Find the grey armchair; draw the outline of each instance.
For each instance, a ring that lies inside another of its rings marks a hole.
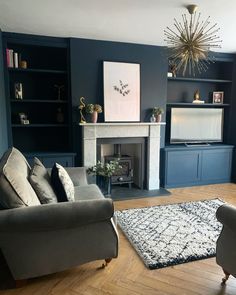
[[[217,219],[223,224],[223,228],[219,237],[217,241],[216,254],[216,260],[218,264],[222,267],[225,277],[221,280],[223,285],[228,279],[230,275],[236,277],[236,208],[232,206],[227,205],[223,205],[217,209],[216,215]]]
[[[30,206],[28,205],[17,208],[0,210],[0,248],[15,280],[18,281],[53,273],[67,269],[90,261],[104,259],[108,262],[113,258],[117,257],[118,253],[118,235],[113,219],[114,209],[112,199],[106,199],[96,185],[87,183],[85,168],[68,168],[67,170],[73,181],[75,188],[75,202],[68,202]],[[25,165],[22,157],[15,148],[1,159],[0,166],[0,198],[4,199],[10,190],[9,184],[4,177],[4,167],[12,161],[8,154],[14,154],[15,168],[24,173],[29,170],[19,167]],[[30,185],[27,181],[27,174],[26,178],[22,178],[26,186]]]

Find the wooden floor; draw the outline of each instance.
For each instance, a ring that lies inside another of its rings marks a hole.
[[[32,295],[30,294],[39,295],[100,295],[104,294],[129,295],[145,294],[166,295],[190,295],[194,294],[205,295],[221,295],[225,294],[230,295],[236,294],[236,278],[230,278],[225,287],[221,287],[220,283],[223,275],[221,269],[215,262],[215,258],[208,259],[165,268],[158,270],[148,270],[120,230],[120,244],[119,257],[111,262],[109,266],[103,270],[96,270],[101,264],[100,260],[73,269],[56,274],[30,280],[27,286],[20,289],[0,291],[0,294],[9,295]],[[217,197],[221,198],[227,202],[236,205],[236,184],[222,184],[188,188],[172,189],[172,195],[164,197],[139,199],[115,202],[115,209],[135,208],[163,204],[176,203],[186,201],[209,199]]]

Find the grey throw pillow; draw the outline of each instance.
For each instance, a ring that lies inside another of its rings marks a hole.
[[[34,165],[30,173],[29,180],[39,199],[41,204],[56,203],[57,203],[57,198],[52,186],[51,183],[50,177],[47,170],[38,158],[34,158]]]
[[[0,161],[0,203],[2,208],[7,209],[29,206],[33,206],[40,205],[39,200],[28,179],[30,172],[30,167],[27,161],[23,155],[20,151],[13,147],[6,151]]]
[[[74,194],[74,186],[72,181],[68,173],[67,172],[62,166],[57,163],[55,163],[52,169],[51,176],[51,178],[52,184],[57,195],[58,202],[62,202],[71,201],[69,202],[75,201]]]

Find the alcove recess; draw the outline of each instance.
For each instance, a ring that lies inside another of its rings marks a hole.
[[[53,38],[45,39],[27,36],[21,38],[21,35],[12,36],[5,36],[5,57],[7,88],[11,137],[12,144],[24,152],[65,152],[69,151],[71,147],[70,116],[70,93],[68,87],[69,80],[68,61],[68,47],[67,40],[61,39],[59,42]],[[18,60],[18,68],[15,62],[11,68],[7,63],[7,49],[13,49],[13,55],[17,52]],[[15,94],[15,83],[22,83],[23,99],[17,98]],[[30,124],[23,124],[20,122],[19,113],[25,113]],[[27,61],[27,68],[21,68],[21,61]],[[61,86],[60,94],[57,86]],[[57,115],[61,112],[61,116]]]

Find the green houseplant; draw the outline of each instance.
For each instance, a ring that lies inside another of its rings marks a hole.
[[[87,171],[88,174],[96,175],[96,177],[97,183],[100,188],[102,191],[106,196],[110,196],[111,194],[111,177],[117,170],[122,168],[122,167],[119,163],[118,158],[116,161],[112,161],[104,163],[103,163],[100,161],[98,161],[96,165],[93,166],[88,168]]]
[[[154,107],[152,111],[152,113],[155,117],[156,118],[156,122],[161,122],[161,118],[163,113],[164,113],[164,109],[160,107]]]
[[[92,123],[96,123],[98,118],[98,113],[102,113],[102,109],[101,105],[97,104],[87,104],[85,109],[87,113],[91,114],[91,119]]]

